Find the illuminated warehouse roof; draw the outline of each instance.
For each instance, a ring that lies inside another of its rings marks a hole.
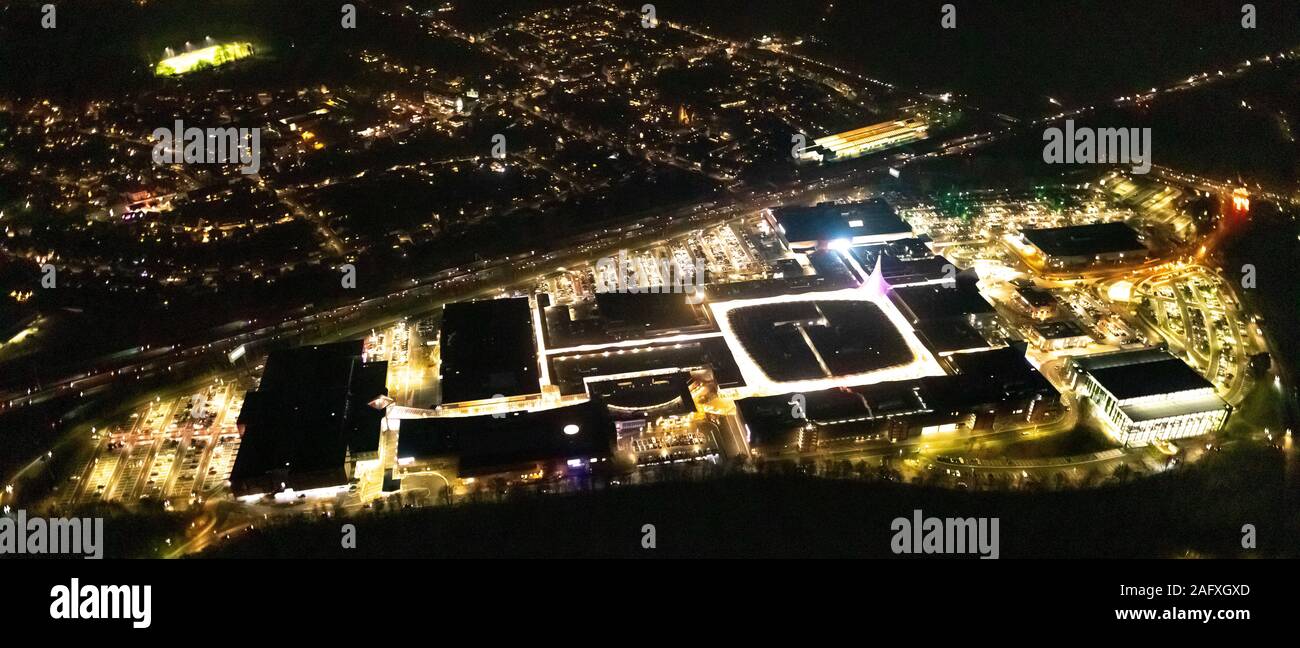
[[[822,203],[815,206],[786,206],[773,209],[772,215],[779,229],[789,244],[794,247],[804,247],[832,241],[843,241],[854,244],[885,241],[912,237],[912,230],[888,203],[878,198],[854,203]]]
[[[833,160],[855,157],[899,145],[927,138],[927,122],[918,118],[908,118],[875,124],[816,139],[813,145],[800,154],[804,159]]]

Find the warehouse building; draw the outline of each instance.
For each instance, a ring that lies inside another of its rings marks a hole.
[[[821,203],[814,206],[784,206],[771,210],[772,225],[784,238],[791,250],[800,251],[829,246],[837,247],[884,242],[912,237],[912,230],[888,203],[878,198],[852,203]]]
[[[445,307],[440,333],[440,380],[443,406],[456,405],[462,407],[527,400],[540,396],[541,389],[537,347],[529,298],[506,298],[449,304]]]
[[[461,479],[496,475],[526,479],[558,474],[587,474],[606,465],[612,458],[615,445],[615,426],[605,406],[596,400],[581,404],[533,412],[513,412],[495,415],[444,417],[410,419],[401,421],[396,453],[400,475],[416,474],[430,470],[450,468]]]
[[[1077,269],[1096,264],[1110,264],[1143,260],[1150,253],[1138,232],[1122,221],[1073,226],[1024,230],[1021,235],[1025,245],[1022,249],[1029,259],[1048,269]]]
[[[924,139],[928,136],[928,123],[920,118],[910,117],[905,119],[893,120],[863,127],[815,139],[813,144],[799,153],[799,159],[804,161],[828,162],[849,159]]]
[[[1184,362],[1161,349],[1141,349],[1072,358],[1068,366],[1076,391],[1092,402],[1099,416],[1106,424],[1108,434],[1126,446],[1144,446],[1153,442],[1199,436],[1221,430],[1231,411],[1231,406],[1218,396],[1212,384]]]
[[[380,427],[386,395],[387,362],[363,362],[363,340],[276,351],[269,355],[258,390],[248,392],[237,422],[242,441],[230,475],[231,489],[236,496],[262,495],[291,489],[298,492],[346,489],[359,463],[379,461]]]
[[[889,442],[944,433],[969,433],[1043,422],[1060,413],[1059,392],[1026,360],[1023,348],[1006,347],[991,351],[956,354],[946,359],[954,374],[850,387],[740,399],[735,404],[749,442],[762,453],[835,448],[875,442]]]

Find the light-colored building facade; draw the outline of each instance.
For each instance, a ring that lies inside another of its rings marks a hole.
[[[1216,394],[1213,385],[1180,360],[1162,350],[1143,349],[1075,358],[1071,362],[1075,388],[1079,396],[1088,398],[1105,424],[1107,433],[1124,445],[1131,447],[1148,445],[1153,442],[1193,437],[1215,432],[1224,426],[1232,407]]]

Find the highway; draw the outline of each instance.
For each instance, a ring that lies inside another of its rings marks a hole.
[[[185,368],[196,362],[229,353],[241,345],[255,346],[319,331],[323,322],[340,325],[383,321],[383,316],[393,316],[404,301],[417,299],[434,301],[491,287],[491,283],[478,281],[505,271],[542,273],[562,266],[554,252],[539,256],[534,252],[452,268],[409,280],[409,285],[334,308],[285,319],[250,330],[257,321],[235,321],[213,329],[213,337],[183,346],[145,347],[125,351],[88,362],[86,370],[49,382],[0,392],[0,412],[60,396],[97,394],[120,379],[138,380]],[[900,167],[918,160],[963,153],[1016,133],[1094,111],[1096,105],[1081,107],[993,132],[973,134],[937,143],[926,153],[896,160],[880,159],[867,168],[857,164],[821,168],[822,179],[810,181],[807,189],[777,188],[768,191],[739,189],[731,192],[739,201],[730,205],[696,204],[645,216],[620,227],[556,242],[555,249],[577,248],[576,257],[616,242],[626,247],[653,237],[664,237],[663,230],[682,223],[698,226],[731,218],[750,210],[809,199],[847,182],[861,181],[873,171],[882,171],[891,166]],[[1114,105],[1148,102],[1162,92],[1174,92],[1248,72],[1251,62],[1244,62],[1228,75],[1203,73],[1148,95],[1116,98]],[[295,203],[293,195],[278,191],[277,196],[291,205],[294,211],[314,224],[331,248],[337,251],[347,248],[326,226]],[[807,59],[823,67],[884,86],[892,85]],[[233,335],[221,335],[221,331],[244,331]],[[1279,61],[1295,53],[1278,53]],[[492,51],[509,59],[509,52]],[[718,40],[716,36],[698,33],[702,37]],[[1272,57],[1261,57],[1260,63],[1270,62]],[[1159,168],[1160,173],[1178,173]],[[690,31],[687,26],[672,25]]]
[[[185,344],[130,349],[88,362],[86,368],[50,382],[0,391],[0,413],[57,397],[96,395],[126,380],[132,382],[219,363],[234,350],[244,345],[252,358],[267,345],[322,337],[343,329],[365,330],[411,312],[425,312],[445,301],[495,293],[545,273],[622,248],[626,248],[728,220],[772,206],[820,200],[862,189],[865,183],[891,167],[902,167],[918,160],[966,154],[969,150],[1061,120],[1080,116],[1096,109],[1088,105],[1034,121],[1014,121],[1007,128],[926,143],[921,154],[870,158],[851,163],[806,169],[804,179],[769,189],[731,187],[729,199],[681,206],[634,215],[625,225],[591,232],[554,243],[553,249],[565,251],[539,254],[537,250],[476,262],[401,281],[385,290],[336,307],[312,311],[311,305],[275,322],[236,321],[211,329],[207,336]],[[297,216],[315,224],[328,246],[338,254],[347,248],[324,223],[306,212],[291,193],[277,192],[277,196],[292,208]],[[1156,166],[1157,175],[1221,192],[1229,190],[1229,186]],[[1145,96],[1116,98],[1115,105],[1150,102],[1159,93],[1178,91],[1217,79],[1203,73],[1201,81],[1190,81]],[[729,423],[718,439],[727,451],[745,447],[741,432]],[[528,104],[518,101],[515,107],[528,111]],[[1232,74],[1245,74],[1248,64]],[[573,133],[570,123],[559,124]],[[855,75],[873,83],[881,82]]]
[[[625,225],[582,234],[554,244],[555,252],[540,254],[535,250],[441,270],[429,275],[403,281],[389,292],[361,298],[351,303],[315,312],[289,316],[278,322],[236,321],[211,329],[213,337],[186,345],[150,346],[138,347],[93,360],[85,370],[46,383],[0,392],[0,412],[67,395],[93,395],[124,379],[137,381],[221,359],[243,344],[251,354],[258,346],[320,333],[327,326],[336,329],[347,327],[362,329],[376,326],[411,311],[424,312],[441,302],[472,295],[489,294],[508,286],[617,249],[632,247],[778,205],[826,198],[863,189],[865,182],[899,161],[879,160],[869,165],[862,163],[816,169],[821,177],[803,181],[804,188],[737,189],[727,204],[693,203],[667,210],[640,214]]]

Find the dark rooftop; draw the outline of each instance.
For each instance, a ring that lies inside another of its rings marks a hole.
[[[1173,357],[1164,346],[1151,347],[1081,356],[1071,357],[1071,362],[1088,371],[1093,372],[1105,368],[1165,360]]]
[[[915,330],[930,349],[937,353],[946,353],[974,349],[985,348],[990,345],[976,329],[963,319],[951,318],[952,319],[928,320],[920,322],[915,326]]]
[[[594,302],[570,305],[548,306],[543,309],[545,344],[553,349],[581,345],[610,343],[628,339],[645,339],[687,331],[696,332],[715,330],[704,306],[690,303],[685,293],[599,293]]]
[[[1212,388],[1212,384],[1182,360],[1170,356],[1165,359],[1148,362],[1114,366],[1095,370],[1090,372],[1097,382],[1119,400],[1125,400],[1149,396],[1175,393],[1208,388]]]
[[[874,199],[861,202],[846,204],[822,203],[815,206],[789,206],[774,208],[773,214],[787,241],[792,242],[826,241],[883,235],[910,234],[912,229],[901,219],[890,205],[883,200]]]
[[[1037,307],[1045,307],[1057,305],[1056,297],[1048,290],[1031,286],[1017,288],[1017,292],[1030,306]]]
[[[850,275],[844,274],[834,278],[824,275],[786,276],[781,278],[759,279],[709,285],[709,296],[714,302],[731,300],[763,298],[784,295],[792,295],[813,292],[823,292],[852,287],[857,285]]]
[[[601,293],[596,296],[597,307],[600,315],[611,330],[639,333],[650,331],[672,331],[709,324],[706,308],[689,302],[690,295],[678,293]]]
[[[508,298],[448,304],[444,310],[440,337],[441,359],[442,403],[451,403],[540,393],[540,386],[536,344],[528,298]]]
[[[1019,346],[1010,346],[986,352],[958,354],[949,357],[948,361],[958,374],[992,380],[1013,376],[1022,377],[1028,373],[1038,373],[1026,359],[1024,343]]]
[[[719,386],[726,388],[745,385],[739,370],[724,338],[718,336],[668,344],[551,356],[549,360],[551,379],[560,389],[562,395],[580,394],[586,390],[584,381],[614,375],[668,368],[688,369],[702,366],[711,369]]]
[[[880,268],[886,281],[892,285],[924,282],[947,278],[956,274],[956,266],[944,257],[940,256],[901,259],[888,255],[881,256]]]
[[[918,392],[921,384],[915,380],[878,383],[873,385],[804,392],[804,419],[796,419],[793,415],[793,394],[745,398],[737,401],[736,405],[746,426],[758,445],[763,445],[769,433],[802,426],[807,422],[823,425],[831,425],[848,420],[870,420],[929,411]]]
[[[238,421],[243,433],[240,449],[231,472],[232,489],[237,495],[279,491],[281,483],[297,490],[345,484],[347,480],[344,468],[347,456],[378,452],[381,412],[367,403],[386,393],[387,362],[362,363],[362,340],[346,342],[271,352],[258,390],[248,393]]]
[[[615,433],[612,421],[602,403],[591,401],[582,404],[534,412],[512,412],[502,416],[447,417],[403,420],[398,436],[397,457],[405,458],[457,457],[460,476],[471,476],[524,468],[540,463],[580,459],[584,461],[612,456]]]
[[[974,287],[961,282],[895,287],[890,292],[890,296],[911,322],[952,318],[966,318],[973,315],[983,315],[993,313],[994,309],[979,293]]]
[[[764,374],[774,380],[783,381],[803,380],[864,373],[907,363],[914,358],[902,337],[878,306],[868,301],[836,300],[771,303],[741,307],[728,311],[728,319],[737,339]]]
[[[859,277],[837,250],[818,250],[807,255],[810,264],[818,276],[826,276],[831,281],[837,283],[861,283],[863,277]]]
[[[927,386],[931,405],[937,408],[948,406],[971,406],[975,404],[994,404],[1036,397],[1059,398],[1059,393],[1041,373],[1028,362],[1023,346],[1009,346],[994,350],[954,354],[946,358],[958,372],[955,376],[931,377],[921,379]]]
[[[1048,256],[1059,257],[1089,256],[1122,252],[1145,252],[1147,249],[1139,239],[1138,234],[1133,228],[1122,222],[1111,222],[1085,225],[1051,228],[1023,230],[1024,237]]]
[[[860,266],[869,271],[875,267],[877,258],[883,256],[906,261],[926,258],[934,256],[928,245],[922,240],[918,238],[905,238],[879,243],[872,243],[853,246],[849,249],[849,253],[857,260]]]
[[[613,380],[597,381],[589,384],[589,394],[607,406],[612,417],[617,419],[640,418],[650,419],[661,416],[675,416],[693,413],[697,410],[689,389],[691,378],[690,373],[684,371],[668,374],[644,376]]]

